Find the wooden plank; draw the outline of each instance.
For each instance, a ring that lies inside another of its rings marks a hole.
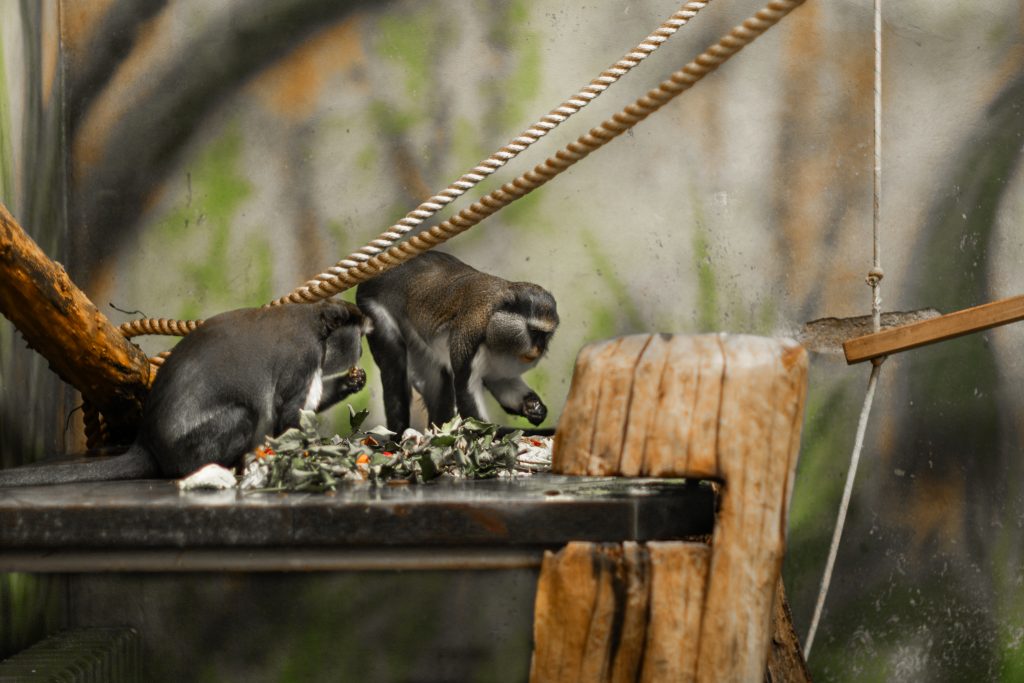
[[[693,337],[683,336],[673,336],[669,342],[668,355],[665,361],[662,374],[658,381],[657,402],[654,408],[654,420],[648,431],[645,441],[642,472],[646,476],[671,476],[680,468],[685,470],[689,448],[689,442],[697,393],[700,361],[696,359],[696,351]]]
[[[625,437],[623,441],[619,472],[623,476],[640,476],[644,468],[644,453],[649,434],[655,425],[659,406],[659,393],[661,389],[661,382],[670,348],[671,335],[656,334],[651,336],[636,366],[631,394]]]
[[[721,476],[718,452],[719,433],[721,429],[720,416],[721,395],[725,368],[725,359],[722,343],[723,335],[703,335],[693,339],[696,346],[696,356],[700,358],[696,402],[693,409],[692,428],[689,440],[689,450],[685,476],[700,478],[712,478]]]
[[[723,339],[725,362],[719,429],[719,466],[724,483],[720,513],[715,527],[707,603],[701,628],[698,681],[760,681],[766,663],[773,592],[778,578],[784,544],[785,500],[790,476],[786,469],[795,465],[795,456],[790,451],[799,445],[792,432],[800,426],[795,414],[802,405],[807,360],[803,351],[790,349],[774,340],[733,335]]]
[[[848,364],[853,364],[988,329],[1001,325],[1024,320],[1024,294],[955,312],[919,322],[852,339],[842,344]]]
[[[604,356],[601,370],[599,396],[597,410],[591,417],[594,422],[594,434],[587,474],[593,476],[615,475],[619,473],[623,444],[630,412],[631,396],[637,366],[644,351],[651,339],[651,335],[630,335],[619,339],[615,353]]]
[[[582,663],[577,680],[582,683],[608,681],[610,676],[614,634],[616,623],[621,619],[623,606],[624,567],[622,546],[618,544],[593,544],[591,549],[596,588],[594,604],[583,652]]]
[[[624,542],[623,547],[623,558],[625,586],[618,642],[611,654],[611,673],[609,679],[612,683],[636,683],[643,656],[646,639],[650,590],[650,558],[647,546],[633,542]]]
[[[575,682],[580,680],[579,674],[583,666],[584,647],[587,643],[597,592],[597,583],[593,567],[593,543],[573,542],[557,553],[545,552],[535,602],[534,631],[534,650],[531,666],[530,680],[536,683],[555,681]]]
[[[640,680],[645,683],[658,683],[664,681],[688,682],[696,680],[700,645],[699,638],[707,588],[711,549],[703,544],[680,542],[651,542],[646,545],[650,554],[651,578],[648,630]]]

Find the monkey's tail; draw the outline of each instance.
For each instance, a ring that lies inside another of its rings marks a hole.
[[[117,456],[89,458],[86,462],[51,464],[34,464],[0,471],[0,487],[28,486],[150,478],[159,476],[159,470],[154,460],[146,450],[138,445],[132,445],[126,453]]]

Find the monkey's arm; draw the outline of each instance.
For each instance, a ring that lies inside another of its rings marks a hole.
[[[323,378],[323,389],[319,404],[316,409],[319,412],[328,409],[346,397],[361,390],[366,385],[366,372],[357,367],[353,367],[346,371]]]
[[[482,388],[482,378],[474,376],[473,367],[473,361],[483,342],[483,335],[468,335],[461,333],[453,332],[450,338],[450,355],[456,407],[458,414],[463,417],[484,418],[484,413],[480,403],[479,398]]]
[[[547,409],[539,396],[525,383],[521,377],[511,377],[513,378],[485,379],[484,384],[505,411],[510,414],[525,417],[534,425],[538,425],[546,419]]]

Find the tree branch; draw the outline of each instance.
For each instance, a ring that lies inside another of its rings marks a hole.
[[[14,324],[32,348],[47,360],[51,369],[63,380],[73,386],[105,415],[113,442],[126,443],[133,438],[150,381],[149,363],[143,352],[120,333],[70,279],[62,266],[49,258],[19,225],[4,206],[0,204],[0,298],[0,312]]]

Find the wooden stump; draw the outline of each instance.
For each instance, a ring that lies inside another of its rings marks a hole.
[[[747,336],[709,335],[701,336],[635,335],[588,346],[579,353],[570,393],[555,440],[553,470],[565,474],[714,478],[722,482],[721,502],[711,546],[688,543],[655,543],[615,550],[601,546],[599,562],[593,544],[571,544],[559,555],[546,557],[538,590],[532,681],[608,680],[760,681],[765,673],[773,605],[782,562],[787,511],[801,432],[807,368],[807,354],[796,342]],[[629,609],[629,585],[648,596],[635,595]],[[636,616],[644,603],[647,607],[644,619]],[[604,632],[619,634],[608,641]]]

